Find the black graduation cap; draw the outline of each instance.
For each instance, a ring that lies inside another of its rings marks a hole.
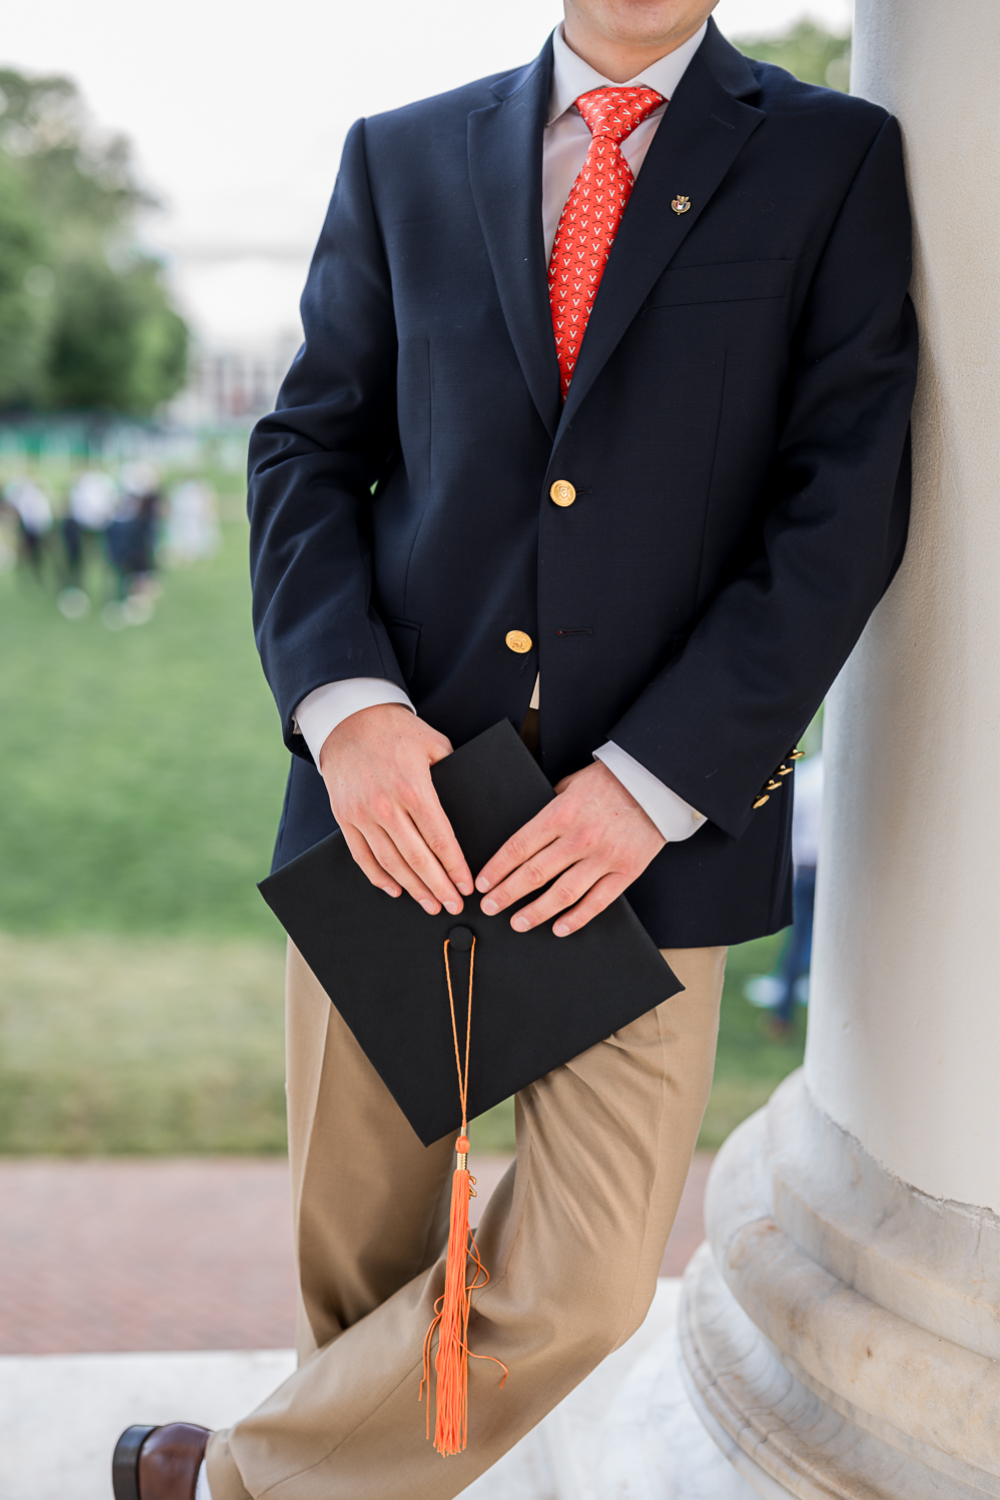
[[[475,937],[468,1077],[468,1118],[477,1116],[683,989],[623,897],[575,934],[556,939],[549,923],[522,934],[509,927],[513,907],[491,918],[481,913],[478,896],[466,897],[462,914],[430,916],[405,893],[394,900],[371,884],[355,863],[339,830],[261,882],[260,889],[425,1146],[460,1128],[463,1114],[456,1077],[456,1048],[445,961],[446,940],[462,1053],[465,1049],[469,965]],[[506,719],[436,764],[430,772],[440,800],[474,876],[513,833],[538,813],[555,795],[545,775]]]

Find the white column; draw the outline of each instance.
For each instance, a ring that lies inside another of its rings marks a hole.
[[[825,735],[827,790],[806,1065],[721,1152],[706,1200],[710,1242],[689,1272],[681,1324],[689,1384],[702,1419],[738,1468],[762,1495],[929,1500],[1000,1495],[1000,426],[1000,12],[993,0],[857,0],[852,88],[894,111],[903,127],[915,221],[914,294],[922,331],[921,374],[914,416],[914,503],[910,540],[903,568],[830,696]]]
[[[827,729],[829,800],[806,1080],[815,1101],[891,1172],[930,1194],[1000,1211],[1000,345],[1000,12],[994,0],[859,0],[852,89],[888,107],[903,123],[915,220],[914,294],[921,324],[921,378],[914,414],[914,509],[904,567],[832,694]]]

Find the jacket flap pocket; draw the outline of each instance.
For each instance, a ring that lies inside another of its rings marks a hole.
[[[723,263],[669,268],[651,292],[646,308],[714,302],[751,300],[784,297],[789,290],[795,263],[792,259]]]

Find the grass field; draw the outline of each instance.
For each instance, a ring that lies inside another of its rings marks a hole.
[[[266,1153],[285,1149],[282,987],[284,956],[280,943],[256,939],[137,937],[103,934],[0,937],[0,1149],[4,1153],[86,1154],[227,1152]]]
[[[96,609],[82,621],[65,621],[54,606],[53,591],[16,572],[0,577],[0,754],[4,788],[0,811],[0,930],[31,933],[85,931],[278,936],[254,883],[267,872],[288,767],[275,709],[260,670],[251,632],[245,522],[233,520],[223,526],[224,545],[215,560],[168,573],[154,619],[142,627],[109,632]]]
[[[282,946],[270,940],[85,933],[0,937],[0,1152],[9,1154],[264,1153],[284,1150]],[[765,1102],[774,1086],[801,1058],[802,1020],[791,1038],[776,1044],[764,1036],[760,1015],[741,998],[739,979],[768,960],[757,944],[733,950],[725,997],[716,1077],[700,1144],[716,1147],[736,1124]],[[507,1104],[476,1121],[471,1134],[478,1150],[511,1150],[513,1143],[513,1109]]]
[[[242,500],[233,487],[225,500],[224,548],[213,561],[166,574],[164,595],[150,624],[109,632],[96,612],[75,623],[60,617],[51,591],[17,574],[0,575],[0,995],[0,1153],[273,1152],[284,1147],[281,998],[283,955],[280,932],[254,887],[268,867],[287,766],[276,715],[252,646]],[[770,969],[777,944],[772,940],[733,950],[727,981],[717,1071],[701,1144],[716,1146],[802,1058],[803,1017],[788,1040],[774,1043],[740,992],[745,974]],[[511,1108],[502,1107],[475,1127],[477,1149],[510,1148]]]

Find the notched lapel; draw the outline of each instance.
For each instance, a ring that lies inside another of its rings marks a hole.
[[[710,19],[708,35],[688,67],[650,145],[611,250],[585,334],[558,431],[565,430],[653,286],[689,234],[751,134],[764,119],[763,112],[741,100],[739,94],[753,93],[757,83],[745,59],[726,42]],[[690,207],[678,215],[670,205],[681,194],[689,200]]]
[[[542,224],[542,141],[549,100],[552,64],[551,42],[547,42],[539,58],[521,73],[494,85],[498,103],[470,113],[468,124],[469,164],[472,190],[508,330],[533,399],[550,436],[557,430],[560,408],[559,376],[549,302]]]

